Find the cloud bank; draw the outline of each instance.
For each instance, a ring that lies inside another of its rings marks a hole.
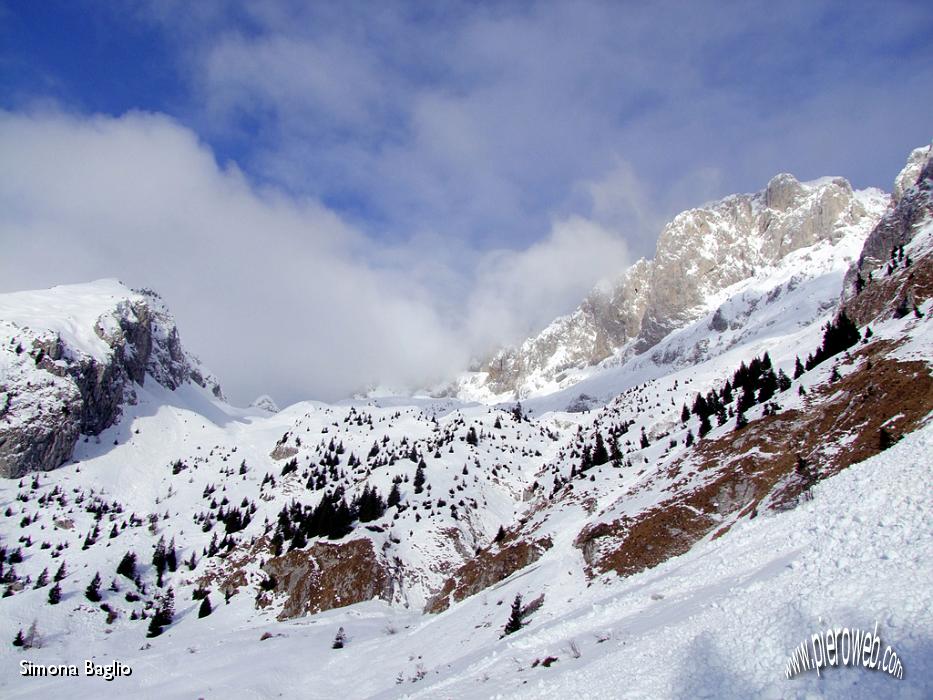
[[[4,290],[19,289],[116,276],[131,286],[150,286],[161,293],[178,318],[185,342],[217,372],[235,400],[243,402],[266,392],[285,402],[311,397],[333,399],[374,384],[409,388],[450,377],[474,355],[536,327],[583,295],[596,279],[622,269],[626,250],[620,238],[585,221],[557,222],[549,236],[524,251],[473,251],[474,265],[469,274],[438,253],[439,240],[416,239],[391,247],[366,237],[313,199],[293,197],[274,188],[253,186],[235,166],[219,167],[212,153],[191,131],[165,116],[136,113],[117,118],[69,116],[56,111],[30,115],[0,114],[0,148],[6,165],[0,168],[0,236],[4,250],[0,267]]]

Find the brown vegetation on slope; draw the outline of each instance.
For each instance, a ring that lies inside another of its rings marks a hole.
[[[504,546],[485,549],[461,566],[445,583],[441,590],[428,601],[424,612],[437,613],[447,609],[454,602],[458,602],[498,583],[517,571],[537,561],[552,545],[550,538],[542,538],[532,542],[518,540]]]
[[[754,421],[739,432],[700,442],[692,452],[672,465],[667,475],[675,479],[669,498],[637,516],[589,526],[580,533],[575,543],[582,551],[591,575],[613,571],[623,575],[633,574],[683,553],[704,536],[724,534],[736,517],[756,514],[759,507],[782,508],[792,506],[814,480],[825,478],[878,452],[881,426],[896,438],[917,428],[933,408],[933,380],[926,362],[905,362],[886,357],[895,344],[885,340],[866,346],[851,354],[850,362],[856,367],[838,381],[827,383],[811,393],[804,410],[790,410]],[[809,478],[797,470],[798,456],[811,466]]]

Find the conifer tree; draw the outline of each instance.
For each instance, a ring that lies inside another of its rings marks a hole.
[[[510,616],[504,628],[504,635],[508,635],[518,631],[523,626],[522,617],[522,597],[518,593],[512,603]]]
[[[387,500],[387,507],[391,507],[399,505],[401,498],[401,496],[398,485],[397,483],[393,483],[393,485]]]
[[[49,604],[55,605],[59,603],[61,599],[61,590],[60,585],[57,581],[54,586],[50,590],[48,596],[48,600]]]
[[[85,595],[88,600],[92,602],[99,602],[101,599],[99,588],[101,582],[101,578],[99,572],[94,574],[95,575],[85,591]]]
[[[209,596],[205,596],[203,599],[199,608],[198,617],[203,618],[211,614],[212,612],[212,607],[209,598]]]
[[[115,572],[131,580],[135,579],[136,571],[136,554],[130,551],[126,553],[120,562]]]
[[[609,461],[609,455],[604,443],[601,433],[597,432],[596,434],[595,443],[592,454],[592,464],[595,466],[603,465]]]

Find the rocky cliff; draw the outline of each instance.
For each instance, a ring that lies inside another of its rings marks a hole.
[[[516,347],[499,351],[473,379],[468,398],[513,394],[521,397],[574,384],[574,371],[593,366],[626,348],[629,352],[642,353],[655,346],[665,335],[702,315],[719,292],[755,274],[761,268],[774,265],[790,253],[823,241],[835,242],[854,227],[867,234],[880,218],[889,197],[877,190],[854,191],[846,179],[836,177],[801,183],[789,174],[774,176],[765,189],[753,194],[738,194],[679,214],[661,231],[653,261],[641,260],[624,272],[608,291],[594,290],[575,312],[554,321],[539,334]]]
[[[210,389],[219,398],[223,397],[219,386],[181,346],[175,322],[156,294],[150,291],[132,291],[116,281],[104,280],[88,284],[57,287],[49,290],[0,295],[0,477],[16,477],[31,471],[54,469],[69,458],[80,434],[98,434],[118,420],[124,403],[135,401],[134,387],[149,378],[172,391],[188,381]]]

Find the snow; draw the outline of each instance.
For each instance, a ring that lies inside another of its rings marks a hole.
[[[29,291],[0,294],[0,319],[18,326],[61,336],[65,345],[103,363],[112,350],[94,331],[95,325],[100,317],[111,312],[119,301],[141,297],[114,279],[102,279],[90,283],[58,286],[45,290]]]
[[[135,633],[88,627],[83,615],[70,619],[71,634],[52,634],[42,649],[0,652],[3,697],[99,697],[103,694],[161,698],[204,697],[541,698],[547,697],[630,698],[705,697],[929,697],[933,691],[933,667],[929,665],[933,627],[933,481],[928,462],[933,449],[933,426],[926,426],[883,453],[818,484],[813,499],[790,512],[741,521],[725,537],[706,542],[648,572],[592,588],[552,566],[528,570],[442,614],[428,617],[373,601],[288,622],[270,622],[237,597],[228,607],[215,600],[216,613],[202,621],[192,620],[190,603],[177,606],[185,620],[146,647]],[[896,650],[906,669],[903,681],[861,668],[841,668],[784,679],[784,663],[795,646],[816,631],[835,625],[871,629],[877,620],[882,639]],[[17,671],[20,657],[38,663],[120,660],[133,668],[133,675],[108,683],[98,679],[21,678]],[[545,605],[522,631],[500,640],[511,597],[522,592],[528,600],[539,591],[547,591]],[[346,629],[350,642],[341,651],[329,648],[339,625]],[[36,607],[40,630],[52,627],[48,606]],[[549,655],[559,660],[548,668],[531,666]],[[572,642],[581,656],[573,659]]]

